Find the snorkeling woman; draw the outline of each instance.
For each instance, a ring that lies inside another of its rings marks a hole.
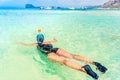
[[[38,31],[37,38],[37,43],[30,43],[18,42],[21,44],[27,46],[36,46],[38,49],[39,50],[44,54],[45,54],[47,58],[53,61],[55,61],[65,65],[71,68],[76,70],[81,71],[88,74],[90,76],[95,79],[98,79],[98,75],[94,72],[88,64],[83,66],[79,65],[79,64],[69,60],[66,58],[71,58],[77,60],[87,62],[87,63],[95,65],[99,71],[102,71],[100,72],[105,73],[107,70],[107,68],[100,63],[84,57],[80,55],[72,54],[68,52],[61,48],[54,48],[52,44],[53,43],[58,41],[54,38],[53,40],[49,41],[44,41],[44,36],[41,32],[41,29],[36,30]]]

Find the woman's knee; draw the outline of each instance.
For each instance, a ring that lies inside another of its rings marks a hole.
[[[67,64],[68,60],[63,60],[62,62],[65,66]]]
[[[79,55],[73,54],[71,54],[73,59],[77,57]]]

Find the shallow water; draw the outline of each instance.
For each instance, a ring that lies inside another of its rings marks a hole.
[[[66,50],[70,52],[75,54],[79,54],[96,61],[100,62],[108,68],[108,70],[106,74],[102,74],[98,71],[96,71],[95,66],[91,65],[92,69],[100,76],[99,80],[119,80],[120,78],[119,68],[120,64],[119,62],[120,60],[119,54],[120,50],[120,17],[120,11],[66,11],[50,11],[30,10],[0,10],[0,46],[1,44],[0,51],[0,80],[93,80],[93,79],[84,73],[71,69],[61,64],[52,62],[39,52],[36,47],[28,47],[17,44],[15,41],[18,40],[30,43],[31,42],[36,42],[36,32],[37,28],[42,28],[46,40],[50,40],[54,37],[57,38],[58,42],[53,44],[56,47],[64,48]],[[85,65],[86,63],[79,61],[72,60],[82,65]]]

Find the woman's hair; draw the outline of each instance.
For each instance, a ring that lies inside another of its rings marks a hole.
[[[36,30],[39,32],[41,32],[41,29]]]

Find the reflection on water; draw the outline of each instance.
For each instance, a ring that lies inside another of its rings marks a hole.
[[[68,11],[70,12],[64,11],[53,11],[25,10],[0,10],[0,46],[1,44],[0,51],[0,80],[54,80],[93,80],[92,78],[84,73],[71,69],[65,66],[58,63],[53,62],[47,59],[45,55],[44,55],[39,51],[38,51],[36,47],[30,47],[19,45],[14,41],[18,40],[29,43],[34,42],[36,42],[36,30],[38,27],[42,28],[46,40],[50,40],[54,37],[58,38],[58,42],[53,44],[55,46],[53,47],[58,47],[63,48],[69,52],[74,54],[78,54],[92,59],[100,62],[108,68],[108,70],[106,74],[102,74],[97,71],[96,72],[95,66],[91,65],[92,69],[100,76],[100,80],[119,80],[120,78],[120,72],[119,74],[120,67],[120,63],[118,63],[120,60],[119,56],[118,56],[120,52],[120,37],[119,39],[120,33],[119,34],[120,28],[120,12],[118,11]],[[86,63],[79,61],[74,61],[81,65],[85,65]]]

